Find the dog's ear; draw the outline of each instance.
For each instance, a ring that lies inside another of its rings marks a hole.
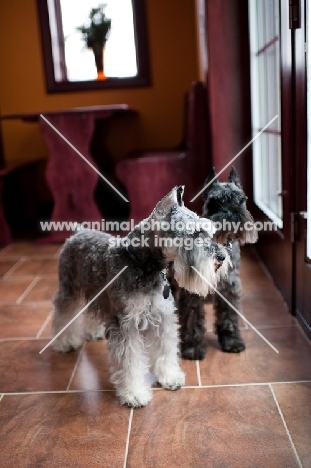
[[[228,178],[229,180],[229,182],[234,183],[237,187],[242,188],[242,186],[238,175],[233,165]]]
[[[183,199],[184,190],[184,186],[180,186],[178,187],[177,188],[177,203],[181,206],[185,205],[184,204],[183,200],[182,197]]]
[[[219,183],[216,172],[214,167],[213,167],[208,176],[204,184],[205,186],[207,185],[203,193],[203,198],[205,201],[208,197],[208,194],[215,184]]]
[[[178,203],[181,207],[183,204],[182,198],[184,190],[184,186],[178,186],[180,187],[176,187],[157,204],[155,208],[154,213],[156,217],[165,217],[170,211],[174,204]]]

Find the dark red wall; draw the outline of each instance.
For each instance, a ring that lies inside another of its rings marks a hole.
[[[207,79],[210,121],[212,158],[217,171],[223,168],[251,139],[250,100],[250,72],[248,26],[248,0],[206,0],[206,28],[208,51],[208,72]],[[251,150],[247,149],[234,163],[240,174],[245,189],[251,196],[252,186],[251,174],[252,170],[251,157]],[[221,180],[228,176],[229,169],[222,174]]]

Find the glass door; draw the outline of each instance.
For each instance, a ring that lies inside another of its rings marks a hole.
[[[291,208],[291,136],[288,130],[291,126],[291,78],[292,57],[291,52],[291,35],[288,23],[288,2],[276,0],[249,0],[250,61],[251,65],[251,96],[253,137],[260,131],[277,115],[279,117],[253,142],[253,194],[254,206],[253,213],[256,219],[264,222],[269,221],[274,223],[275,230],[260,231],[257,249],[290,307],[292,300],[292,275]]]

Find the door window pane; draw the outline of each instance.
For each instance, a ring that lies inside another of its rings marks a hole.
[[[279,26],[279,5],[278,0],[249,0],[250,49],[251,57],[251,91],[252,113],[252,129],[254,137],[275,115],[279,116],[263,133],[253,144],[253,162],[254,198],[255,202],[263,212],[281,228],[283,227],[283,210],[281,193],[282,189],[281,140],[280,99]]]

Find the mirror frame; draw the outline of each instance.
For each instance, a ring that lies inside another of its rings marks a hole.
[[[84,91],[125,88],[140,87],[151,86],[151,81],[147,27],[147,18],[145,0],[132,0],[133,8],[133,14],[138,74],[133,77],[111,78],[101,81],[94,80],[82,81],[56,81],[54,71],[49,16],[47,0],[37,0],[38,17],[40,28],[42,44],[42,49],[47,93],[54,93]]]

